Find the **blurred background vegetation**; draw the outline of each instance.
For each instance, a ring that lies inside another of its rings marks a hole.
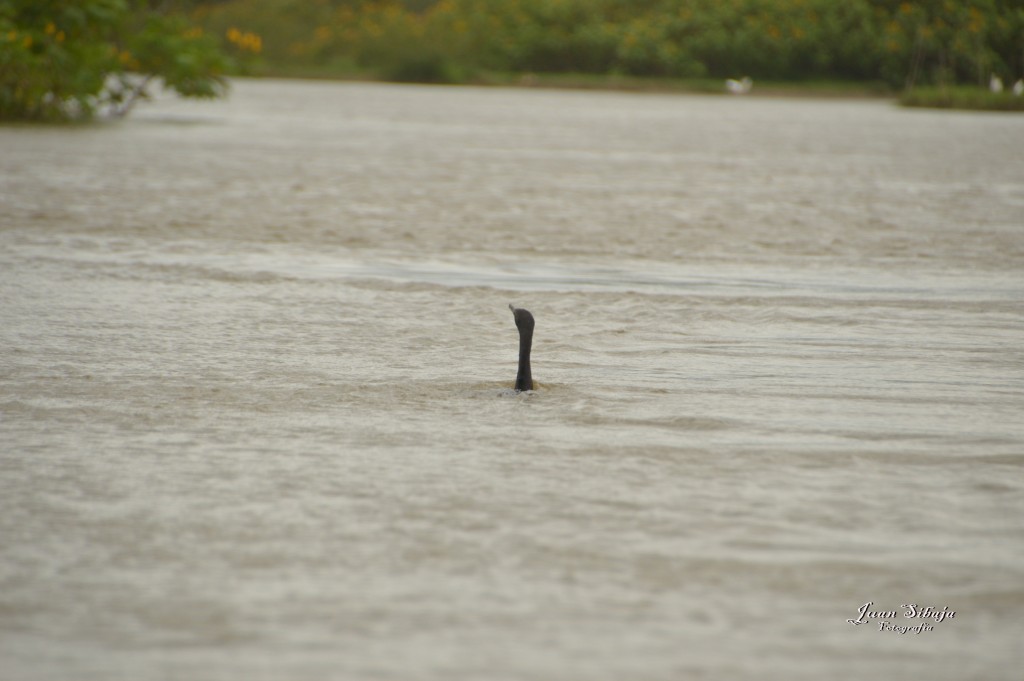
[[[957,92],[956,84],[988,87],[993,75],[1009,84],[1024,77],[1024,2],[1017,0],[325,0],[0,0],[0,118],[59,118],[70,110],[88,113],[104,105],[123,108],[142,95],[148,78],[159,77],[186,96],[213,96],[222,88],[224,74],[357,78],[440,83],[480,83],[573,77],[576,83],[667,79],[709,83],[744,76],[771,81],[860,83],[897,91],[936,85],[945,92]]]
[[[225,91],[224,75],[232,68],[217,39],[192,23],[184,13],[171,11],[147,0],[0,0],[0,120],[53,121],[88,118],[98,111],[115,116],[125,115],[136,101],[148,97],[148,86],[156,79],[185,97],[214,97]]]
[[[262,37],[261,70],[271,73],[321,75],[361,73],[381,79],[444,82],[486,79],[490,74],[563,73],[671,78],[723,78],[744,76],[770,80],[828,79],[881,82],[898,89],[917,84],[987,83],[993,72],[1009,83],[1024,76],[1024,2],[1011,0],[675,0],[218,0],[177,3],[212,34],[223,35],[233,27]]]

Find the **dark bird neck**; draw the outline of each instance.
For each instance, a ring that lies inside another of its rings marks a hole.
[[[518,371],[515,386],[517,392],[533,390],[533,385],[530,360],[533,333],[535,324],[533,316],[529,311],[509,305],[513,313],[516,325],[520,335]]]
[[[530,360],[533,330],[520,330],[519,358],[518,371],[515,384],[515,391],[528,391],[533,389],[533,385]]]

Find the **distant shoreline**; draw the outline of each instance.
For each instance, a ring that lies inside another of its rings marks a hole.
[[[733,95],[727,91],[724,79],[691,79],[648,78],[622,75],[601,75],[568,73],[524,74],[502,74],[490,73],[448,82],[399,81],[379,77],[371,72],[286,67],[264,69],[258,74],[250,74],[242,77],[416,84],[435,85],[494,87],[517,87],[529,89],[554,89],[662,94],[688,94],[762,97],[782,97],[826,99],[864,99],[891,100],[905,107],[957,110],[1008,112],[1024,112],[1024,98],[1007,93],[992,93],[983,88],[959,86],[946,88],[924,87],[900,93],[880,82],[825,80],[799,81],[755,81],[750,92],[743,95]]]
[[[371,72],[294,67],[263,68],[258,74],[246,74],[245,77],[392,83],[510,87],[655,93],[702,94],[741,96],[896,99],[900,95],[881,82],[870,82],[827,80],[801,81],[755,81],[752,90],[745,95],[731,95],[727,90],[723,79],[712,78],[690,79],[650,78],[615,74],[605,75],[570,73],[487,73],[450,81],[405,81],[383,78]]]

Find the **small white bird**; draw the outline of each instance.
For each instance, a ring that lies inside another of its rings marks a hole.
[[[990,80],[989,87],[991,92],[998,93],[1003,91],[1003,82],[999,77],[992,73]]]
[[[751,78],[747,77],[743,77],[741,80],[727,79],[725,83],[726,89],[732,94],[740,95],[747,94],[752,88],[753,83]]]
[[[1020,79],[1016,81],[1012,89],[1014,96],[1021,96],[1024,92],[1024,79]]]

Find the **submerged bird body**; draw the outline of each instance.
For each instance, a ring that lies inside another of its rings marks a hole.
[[[515,384],[515,391],[519,392],[533,390],[533,385],[530,361],[533,334],[535,322],[531,313],[524,309],[516,308],[510,304],[509,307],[513,313],[520,337],[518,371]]]

